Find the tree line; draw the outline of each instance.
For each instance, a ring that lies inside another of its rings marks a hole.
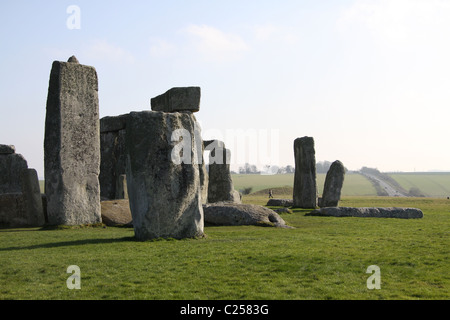
[[[237,174],[259,174],[263,173],[282,174],[287,174],[295,172],[295,167],[291,165],[284,166],[280,167],[275,166],[265,165],[261,171],[257,166],[252,164],[246,163],[245,165],[238,168],[238,172],[233,171],[230,173]],[[321,161],[316,163],[316,173],[327,173],[331,166],[332,162],[328,161]],[[348,171],[347,168],[344,170]]]

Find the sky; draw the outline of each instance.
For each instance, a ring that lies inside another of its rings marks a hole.
[[[150,109],[150,99],[174,87],[199,86],[202,94],[200,109],[195,115],[201,126],[203,139],[221,139],[232,152],[232,169],[249,162],[257,167],[294,165],[293,143],[296,138],[307,136],[314,137],[317,162],[341,160],[348,169],[357,170],[365,166],[385,171],[450,171],[450,58],[450,0],[268,0],[100,1],[61,1],[1,0],[0,5],[0,144],[15,145],[16,151],[27,159],[29,167],[37,169],[39,177],[44,177],[44,156],[43,145],[49,75],[53,61],[65,61],[74,54],[82,64],[95,66],[98,74],[100,117],[117,115]]]

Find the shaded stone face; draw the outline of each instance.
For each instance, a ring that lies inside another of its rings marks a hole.
[[[45,176],[48,220],[50,224],[75,225],[97,223],[101,221],[99,180],[98,179],[100,163],[99,113],[98,90],[98,80],[96,71],[93,67],[85,66],[75,62],[63,62],[55,61],[52,66],[50,77],[47,102],[44,149],[45,163]]]
[[[295,170],[294,180],[293,203],[294,207],[305,208],[315,208],[317,205],[317,197],[316,166],[314,142],[313,137],[305,137],[301,138],[297,138],[294,142]]]
[[[182,142],[178,139],[174,139],[174,132],[179,129],[183,130],[191,136],[183,136],[183,145],[190,145],[190,148],[186,148],[180,151],[182,157],[194,159],[198,156],[198,142],[200,142],[200,154],[201,152],[201,141],[195,141],[199,137],[195,134],[196,126],[196,120],[192,113],[169,113],[149,111],[130,113],[126,125],[127,175],[128,194],[133,221],[135,236],[138,240],[143,240],[169,237],[178,239],[203,236],[203,212],[201,194],[200,175],[198,161],[192,161],[188,163],[178,163],[174,154],[175,147]]]
[[[15,152],[15,146],[11,145],[6,145],[0,144],[0,155],[9,154],[14,154]]]
[[[345,168],[341,161],[336,161],[331,164],[329,171],[327,172],[322,199],[320,205],[322,207],[337,207],[340,200],[341,195],[341,191],[343,186],[345,174]]]
[[[22,170],[29,168],[27,162],[21,154],[10,153],[8,154],[0,154],[0,194],[13,193],[22,193],[21,182],[21,174]]]
[[[231,154],[230,150],[225,148],[225,144],[221,141],[215,140],[207,140],[209,141],[204,141],[205,149],[210,151],[209,157],[208,188],[208,203],[212,203],[224,201],[239,203],[241,202],[239,195],[236,190],[235,192],[230,170],[230,164]]]
[[[188,111],[193,112],[198,112],[200,108],[201,91],[200,87],[177,87],[169,90],[165,93],[156,97],[151,99],[151,108],[153,111],[174,112]]]

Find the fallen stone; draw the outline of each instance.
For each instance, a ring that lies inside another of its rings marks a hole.
[[[269,199],[266,205],[269,206],[276,206],[291,207],[293,204],[293,200],[291,199],[278,199],[272,198],[274,199]]]
[[[314,139],[311,137],[303,137],[295,139],[294,144],[295,170],[294,179],[293,202],[293,207],[306,208],[316,208],[318,195],[317,193],[316,170],[316,165],[314,143]]]
[[[389,207],[385,208],[371,207],[363,207],[359,208],[351,207],[324,207],[305,214],[311,216],[323,216],[346,217],[364,217],[387,218],[412,219],[423,218],[423,213],[420,209],[412,208],[405,208]]]
[[[15,152],[15,146],[11,145],[6,145],[0,144],[0,155],[10,154],[14,154]]]
[[[193,112],[198,112],[200,108],[201,91],[200,87],[177,87],[169,90],[165,93],[151,99],[151,108],[153,111],[174,112],[188,111]]]
[[[226,202],[219,202],[217,203],[205,204],[203,207],[206,225],[217,226],[234,226],[247,225],[262,226],[286,228],[292,228],[287,226],[284,220],[274,211],[259,205],[245,204],[237,204]]]
[[[109,201],[101,201],[101,208],[102,222],[107,226],[127,226],[132,227],[132,217],[130,209],[128,200],[113,200]]]
[[[52,65],[49,83],[46,112],[44,148],[45,183],[49,224],[54,225],[71,225],[92,224],[101,222],[99,177],[100,165],[99,109],[98,92],[98,78],[95,68],[72,62],[63,62],[55,61]]]
[[[195,160],[188,163],[178,162],[180,154],[175,151],[180,144],[187,147],[182,150],[183,158],[193,159],[199,155],[195,148],[197,144],[195,132],[196,120],[192,113],[169,113],[149,111],[131,112],[126,124],[126,145],[128,160],[126,172],[129,198],[135,235],[138,240],[145,240],[157,238],[173,238],[177,239],[197,237],[203,236],[203,227],[204,223],[201,193],[199,165]],[[189,133],[189,137],[184,136],[182,141],[172,141],[173,135],[179,129],[183,129],[182,132]]]

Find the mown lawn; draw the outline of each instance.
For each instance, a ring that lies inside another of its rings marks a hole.
[[[333,218],[304,216],[308,210],[294,209],[294,213],[281,215],[294,229],[280,229],[265,227],[206,227],[206,238],[182,240],[135,241],[133,229],[107,227],[50,230],[40,229],[0,229],[0,299],[162,299],[167,300],[190,299],[270,299],[282,300],[335,299],[450,299],[449,251],[450,201],[443,199],[349,197],[342,200],[341,205],[368,206],[414,206],[424,210],[424,218],[415,220],[363,218]],[[368,290],[366,283],[369,276],[365,270],[372,265],[378,265],[381,271],[381,290]],[[65,273],[70,265],[79,265],[81,273],[81,290],[69,290],[65,282],[71,274]],[[260,195],[244,197],[244,202],[265,204],[267,197]]]

